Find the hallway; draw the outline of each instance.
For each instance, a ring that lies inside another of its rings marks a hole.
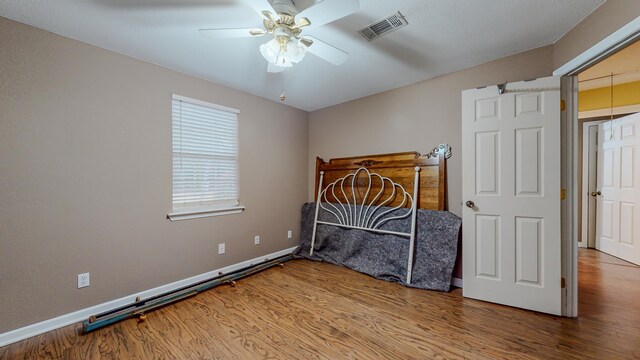
[[[578,319],[581,323],[586,322],[596,321],[602,326],[599,330],[599,335],[613,344],[619,343],[622,348],[632,346],[628,350],[636,349],[633,353],[636,358],[640,358],[640,303],[640,267],[594,249],[580,248],[579,253],[579,264]]]

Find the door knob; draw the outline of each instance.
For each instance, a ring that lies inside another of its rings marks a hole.
[[[597,191],[596,194],[596,195],[600,196],[602,194],[601,191]]]
[[[594,197],[598,195],[597,194],[594,190],[594,192],[591,192],[590,195]]]
[[[474,202],[469,200],[470,201],[466,201],[466,205],[468,208],[472,208],[476,205],[475,204]]]

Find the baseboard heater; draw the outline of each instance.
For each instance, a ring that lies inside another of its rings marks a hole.
[[[138,317],[141,321],[146,318],[146,313],[153,310],[190,297],[202,292],[224,284],[235,286],[235,281],[262,271],[275,266],[282,266],[283,263],[293,258],[292,254],[288,254],[277,258],[231,272],[227,274],[220,274],[219,276],[179,289],[145,299],[141,299],[137,298],[133,304],[127,305],[89,317],[89,319],[83,322],[83,332],[87,333],[123,320],[134,317]]]

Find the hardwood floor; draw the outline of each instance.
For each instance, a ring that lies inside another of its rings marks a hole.
[[[304,260],[290,261],[282,268],[274,268],[240,281],[237,287],[220,287],[168,307],[149,313],[145,322],[130,319],[86,335],[79,335],[80,323],[0,348],[0,359],[147,359],[151,358],[166,359],[208,358],[217,359],[384,359],[427,359],[438,358],[503,359],[621,359],[640,358],[640,291],[640,268],[594,250],[581,249],[579,259],[579,319],[561,318],[462,298],[460,289],[447,293],[410,289],[397,284],[383,282],[338,266]]]

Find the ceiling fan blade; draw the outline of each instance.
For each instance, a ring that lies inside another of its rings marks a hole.
[[[216,39],[239,38],[244,37],[261,36],[265,34],[264,30],[256,28],[241,28],[239,29],[200,29],[199,33],[207,38]]]
[[[298,38],[299,42],[303,44],[304,46],[309,47],[313,44],[313,40],[306,38]]]
[[[297,28],[300,28],[311,25],[311,23],[309,19],[305,17],[299,17],[296,22],[295,25]]]
[[[275,30],[276,26],[276,24],[272,21],[268,19],[263,19],[263,23],[264,29],[268,32],[272,32]]]
[[[307,51],[335,65],[340,65],[344,63],[348,58],[349,54],[344,51],[337,48],[318,39],[311,36],[305,36],[312,41],[313,45],[308,47]]]
[[[273,9],[269,1],[267,0],[244,0],[244,2],[255,10],[261,17],[269,19],[263,13],[263,11],[273,11]]]
[[[278,22],[279,18],[278,16],[269,11],[265,10],[264,10],[261,12],[264,17],[274,23]]]
[[[249,32],[251,36],[255,36],[258,37],[266,34],[266,31],[261,29],[250,29]]]
[[[359,0],[324,0],[313,5],[300,12],[296,18],[306,17],[311,20],[310,28],[317,28],[326,24],[334,21],[354,13],[358,11],[360,8]]]
[[[284,68],[280,66],[278,66],[272,63],[268,63],[267,70],[267,72],[272,73],[279,73],[285,70],[284,69]]]

